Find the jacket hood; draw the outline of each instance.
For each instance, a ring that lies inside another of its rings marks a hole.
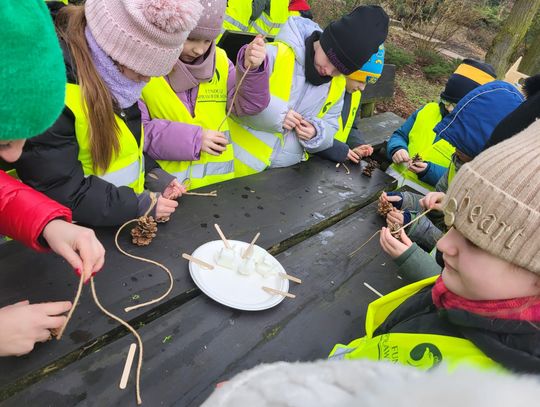
[[[305,64],[305,40],[315,31],[322,31],[321,27],[316,23],[308,19],[300,17],[290,17],[280,31],[274,40],[280,41],[290,46],[294,50],[296,59],[303,67]]]
[[[483,150],[493,131],[500,121],[519,106],[524,100],[523,96],[513,85],[497,80],[481,86],[473,90],[460,100],[452,112],[443,118],[434,129],[437,135],[434,142],[443,139],[473,159]]]

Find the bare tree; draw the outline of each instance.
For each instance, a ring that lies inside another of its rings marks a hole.
[[[492,44],[488,50],[486,56],[486,61],[493,65],[497,73],[498,77],[502,77],[512,62],[510,60],[517,48],[522,42],[531,24],[536,13],[540,7],[540,0],[516,0],[509,15],[501,27],[500,31],[495,37]]]

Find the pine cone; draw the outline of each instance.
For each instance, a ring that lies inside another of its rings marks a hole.
[[[388,226],[390,230],[391,235],[395,238],[399,240],[401,243],[401,237],[400,239],[401,232],[398,230],[402,227],[399,224],[395,223],[390,223]]]
[[[393,205],[389,202],[385,201],[379,201],[377,211],[382,217],[386,217],[386,215],[394,209]]]
[[[153,239],[156,235],[157,229],[157,224],[152,216],[141,216],[138,220],[137,226],[131,230],[132,241],[135,245],[142,246],[146,246],[150,244]]]
[[[365,160],[367,163],[367,164],[362,170],[362,174],[367,175],[365,176],[371,177],[373,172],[375,169],[380,167],[380,165],[377,161],[370,158],[366,158]]]
[[[416,154],[412,157],[412,163],[423,162],[423,160],[421,156],[418,153]]]

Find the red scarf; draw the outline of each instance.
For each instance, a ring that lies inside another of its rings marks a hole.
[[[503,300],[481,300],[479,301],[469,300],[455,294],[447,289],[441,277],[439,277],[434,285],[432,289],[432,298],[436,307],[440,309],[461,309],[479,315],[491,318],[513,320],[519,320],[533,322],[540,322],[540,298],[536,297],[526,297]]]

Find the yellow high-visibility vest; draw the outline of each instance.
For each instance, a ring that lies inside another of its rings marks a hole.
[[[229,61],[224,50],[216,46],[216,69],[210,82],[200,83],[193,117],[189,111],[171,87],[163,77],[152,78],[143,90],[142,97],[152,119],[162,119],[186,123],[199,126],[205,129],[217,130],[219,126],[226,116],[227,88]],[[234,160],[232,144],[228,144],[226,150],[217,157],[202,151],[198,161],[175,161],[157,160],[161,167],[181,181],[189,178],[191,182],[190,188],[197,188],[234,178]],[[229,127],[227,120],[220,129],[230,141]],[[182,138],[181,133],[177,137]]]
[[[235,160],[235,176],[240,177],[260,172],[270,166],[272,154],[275,148],[284,142],[282,133],[272,133],[254,130],[231,119],[229,123],[233,144]],[[272,97],[277,97],[284,101],[289,101],[293,80],[295,59],[294,52],[287,44],[280,42],[275,42],[267,45],[278,47],[273,70],[269,80],[269,90]],[[338,76],[333,78],[328,92],[327,99],[316,117],[322,118],[341,98],[345,88],[345,76]]]
[[[143,192],[145,179],[143,149],[144,143],[144,133],[141,124],[141,138],[139,146],[135,137],[126,124],[118,115],[114,116],[120,132],[118,135],[120,149],[117,155],[112,160],[109,166],[103,174],[94,173],[91,153],[90,128],[85,106],[83,104],[81,90],[79,85],[67,83],[66,90],[65,104],[73,113],[75,117],[75,133],[79,147],[78,160],[81,162],[84,174],[86,176],[94,175],[116,186],[129,186],[138,194]]]
[[[346,143],[350,132],[354,123],[361,99],[361,91],[356,91],[351,94],[351,100],[350,107],[345,124],[343,122],[342,116],[340,113],[339,120],[339,128],[334,137],[337,140]]]
[[[411,158],[416,154],[420,155],[424,161],[429,161],[444,167],[448,168],[450,164],[455,148],[445,140],[442,139],[433,144],[436,135],[433,129],[442,119],[439,104],[434,102],[425,105],[418,113],[414,124],[409,134],[409,138],[408,151]],[[390,167],[406,179],[430,191],[434,191],[435,187],[422,181],[418,178],[417,174],[407,169],[405,164],[397,164],[393,163]]]
[[[347,345],[337,344],[330,353],[330,359],[360,359],[383,360],[424,369],[429,369],[442,362],[452,369],[461,364],[469,364],[476,367],[503,370],[501,366],[483,353],[477,346],[467,339],[442,335],[409,333],[389,333],[373,336],[378,327],[387,319],[389,315],[410,297],[417,293],[426,286],[433,285],[438,276],[434,276],[406,286],[376,300],[369,305],[366,317],[365,327],[366,335],[353,341]]]
[[[278,34],[282,26],[287,20],[289,16],[289,12],[288,8],[289,4],[289,0],[270,0],[270,12],[263,11],[257,19],[249,24],[249,32],[258,33],[258,34],[274,36]]]

